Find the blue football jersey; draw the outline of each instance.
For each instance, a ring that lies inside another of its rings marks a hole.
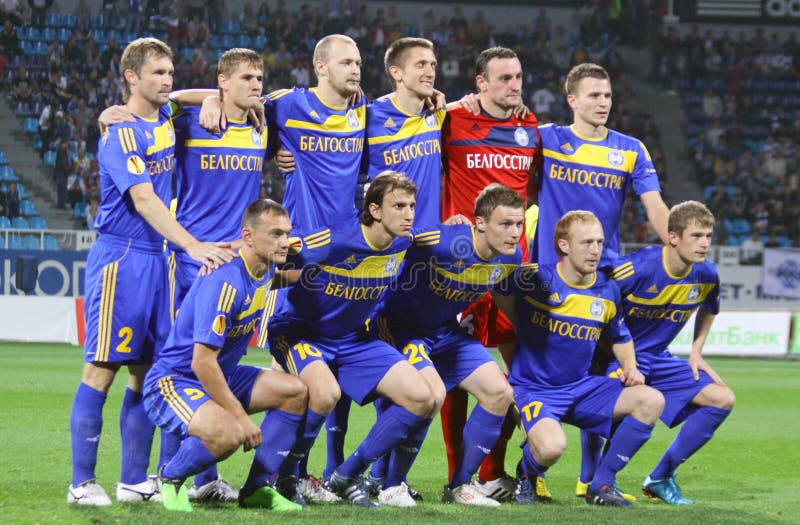
[[[379,249],[369,244],[362,224],[351,220],[350,225],[336,229],[320,229],[293,242],[293,250],[300,250],[290,260],[304,267],[299,282],[289,289],[286,300],[279,305],[270,320],[268,328],[270,332],[279,332],[291,326],[304,328],[310,333],[330,337],[342,336],[363,329],[366,321],[378,302],[397,278],[410,242],[410,238],[396,238],[386,249]]]
[[[220,134],[211,133],[200,126],[199,119],[200,107],[183,107],[183,113],[174,118],[176,134],[178,141],[176,148],[177,198],[176,218],[181,225],[198,240],[204,242],[237,240],[241,235],[241,217],[247,206],[258,198],[268,140],[267,126],[260,134],[249,122],[229,120],[227,128]]]
[[[516,310],[516,344],[509,376],[511,384],[534,383],[540,385],[558,386],[574,382],[588,375],[593,355],[601,335],[605,332],[613,344],[628,342],[631,338],[622,314],[620,291],[615,282],[601,273],[596,273],[594,281],[588,285],[578,286],[570,283],[563,278],[557,264],[542,266],[526,266],[521,268],[517,278],[515,298]]]
[[[295,170],[286,174],[286,188],[283,204],[288,211],[294,227],[304,231],[311,231],[317,228],[330,227],[348,222],[355,216],[355,192],[364,149],[366,120],[366,106],[363,98],[358,104],[338,107],[328,105],[318,96],[315,89],[294,88],[275,91],[268,95],[269,102],[266,106],[268,121],[276,130],[282,147],[291,152],[295,161]]]
[[[709,261],[691,265],[686,275],[670,275],[665,263],[667,247],[654,246],[641,249],[615,262],[612,275],[619,285],[622,295],[622,302],[626,323],[632,335],[637,353],[658,353],[667,348],[700,305],[715,316],[719,311],[719,278],[715,265]]]
[[[136,210],[128,190],[133,186],[144,183],[152,183],[155,194],[168,206],[171,194],[171,185],[174,165],[175,134],[171,117],[174,105],[166,104],[160,108],[156,119],[151,121],[135,116],[136,122],[111,125],[98,141],[98,158],[101,193],[100,209],[95,225],[97,232],[131,239],[134,244],[139,241],[152,245],[163,242],[163,238]]]
[[[591,139],[580,136],[571,126],[544,125],[539,127],[542,142],[543,162],[539,195],[540,210],[538,224],[533,246],[533,260],[541,265],[555,263],[559,260],[553,244],[553,236],[556,223],[566,212],[579,209],[594,212],[603,226],[605,237],[603,261],[611,263],[619,256],[619,227],[624,200],[631,184],[637,195],[650,191],[661,191],[655,169],[646,148],[639,140],[608,129],[605,138]]]
[[[159,364],[178,374],[194,377],[191,365],[195,342],[219,349],[218,363],[226,377],[232,374],[241,359],[245,355],[253,334],[258,332],[261,318],[274,274],[273,266],[259,279],[253,275],[242,257],[238,257],[207,275],[198,277],[190,289],[175,320],[168,338],[158,355]]]
[[[443,109],[431,113],[426,109],[418,114],[409,114],[397,107],[391,95],[387,95],[374,101],[367,109],[367,126],[368,174],[370,180],[385,170],[392,170],[405,174],[418,187],[415,221],[420,224],[437,224],[440,220],[442,181],[442,152],[441,131],[447,112]]]
[[[522,259],[522,253],[519,247],[513,256],[500,255],[488,260],[483,259],[476,253],[474,228],[468,225],[441,225],[434,229],[425,229],[414,235],[412,244],[406,255],[406,262],[397,283],[387,294],[380,308],[380,313],[393,322],[424,331],[431,331],[455,321],[457,315],[488,292],[494,289],[511,291],[514,275]]]

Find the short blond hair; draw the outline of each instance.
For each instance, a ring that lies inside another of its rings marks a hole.
[[[715,224],[715,217],[703,203],[692,200],[679,203],[673,206],[670,211],[668,221],[668,231],[676,233],[681,236],[684,230],[694,222],[698,223],[701,227],[712,228]]]
[[[595,214],[589,211],[583,210],[573,210],[564,214],[559,220],[556,225],[553,240],[556,253],[561,257],[568,255],[562,251],[557,242],[562,239],[569,241],[569,235],[572,225],[576,223],[588,223],[593,222],[600,224],[599,220]]]
[[[141,75],[142,68],[149,58],[160,58],[165,57],[173,60],[173,54],[169,46],[161,40],[151,37],[145,37],[134,40],[127,45],[123,52],[120,62],[124,82],[123,93],[123,101],[127,102],[131,94],[130,86],[124,76],[124,73],[127,69],[133,71],[137,77]]]

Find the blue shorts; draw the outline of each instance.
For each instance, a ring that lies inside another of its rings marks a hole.
[[[130,245],[129,240],[103,233],[89,252],[86,265],[85,314],[86,329],[85,362],[103,362],[125,364],[148,364],[152,362],[155,349],[161,346],[166,340],[170,327],[168,268],[161,246],[150,246]]]
[[[169,259],[170,296],[171,298],[170,308],[173,319],[190,288],[198,276],[202,265],[197,261],[183,251],[175,251],[170,254]]]
[[[171,433],[180,434],[182,438],[188,436],[188,425],[195,412],[205,403],[211,399],[197,378],[173,373],[167,369],[163,369],[157,364],[148,371],[145,379],[143,393],[143,403],[149,419],[155,424]],[[239,365],[226,380],[232,392],[246,410],[248,410],[253,387],[263,368]]]
[[[564,422],[609,438],[612,431],[614,407],[625,386],[619,380],[601,376],[587,376],[575,382],[560,386],[525,384],[512,384],[515,402],[520,412],[522,422],[526,435],[534,425],[544,418],[548,418]]]
[[[643,352],[636,355],[639,369],[645,376],[647,385],[659,390],[665,397],[665,407],[660,417],[661,421],[670,428],[677,426],[696,410],[700,407],[692,403],[695,396],[707,386],[713,384],[713,380],[703,371],[699,371],[699,379],[695,381],[688,361],[672,354],[667,349],[657,354]],[[612,361],[607,370],[608,375],[616,374],[620,370],[618,362]]]
[[[430,366],[434,366],[448,391],[454,389],[479,367],[493,360],[487,349],[473,337],[469,335],[456,323],[449,324],[434,333],[419,337],[419,331],[391,323],[384,316],[377,316],[371,320],[370,326],[382,339],[401,351],[408,361],[419,370]]]
[[[367,333],[358,333],[341,337],[333,338],[310,334],[305,329],[291,329],[278,332],[272,330],[269,335],[269,347],[272,354],[284,370],[298,377],[303,369],[311,363],[317,361],[322,361],[331,369],[343,391],[361,406],[376,398],[375,388],[393,365],[404,360],[403,356],[387,343]]]

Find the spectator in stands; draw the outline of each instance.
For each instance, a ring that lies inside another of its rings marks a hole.
[[[6,216],[7,218],[7,210],[6,195],[5,191],[0,190],[0,216]]]
[[[126,17],[125,30],[128,32],[139,33],[140,31],[142,16],[144,12],[144,4],[143,0],[128,0],[128,9]]]
[[[5,208],[6,206],[6,215],[11,219],[20,216],[20,202],[21,200],[16,182],[9,182],[5,198],[6,200]]]
[[[18,0],[2,0],[0,3],[0,23],[5,23],[6,20],[10,21],[13,26],[23,26],[23,15],[21,7]]]
[[[764,248],[778,248],[783,247],[775,232],[771,232],[767,240],[764,244]]]
[[[552,90],[550,90],[548,86],[543,84],[540,88],[535,91],[531,97],[531,104],[533,105],[534,113],[541,122],[551,122],[553,113],[554,113],[553,108],[557,105],[558,101]]]
[[[86,225],[87,229],[91,231],[95,231],[94,223],[96,218],[99,213],[99,200],[96,195],[92,195],[89,200],[89,204],[85,211],[86,218],[85,216]]]
[[[721,98],[712,89],[708,89],[703,97],[702,104],[703,111],[707,118],[712,119],[718,119],[722,117],[724,108]]]
[[[67,179],[66,186],[66,200],[70,210],[74,210],[77,203],[85,201],[85,195],[83,185],[83,180],[81,176],[77,171],[73,171]]]
[[[47,10],[53,5],[53,0],[28,0],[28,3],[31,8],[31,24],[36,27],[40,28],[44,28],[46,20],[46,16]]]
[[[67,197],[67,181],[72,171],[72,163],[68,148],[68,140],[60,140],[56,154],[54,173],[54,177],[56,186],[57,202],[56,207],[64,210]]]
[[[764,244],[761,242],[759,233],[754,230],[750,233],[750,237],[743,242],[741,246],[741,263],[747,265],[761,265],[763,258]]]
[[[0,53],[6,56],[9,60],[13,60],[17,56],[23,54],[18,35],[11,19],[7,18],[4,23],[2,32],[0,32]]]

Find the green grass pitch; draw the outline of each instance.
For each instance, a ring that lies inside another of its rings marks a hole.
[[[737,407],[710,443],[679,469],[679,481],[686,496],[698,502],[692,507],[673,508],[642,498],[630,509],[592,508],[572,495],[580,461],[577,430],[567,426],[570,445],[561,462],[548,472],[548,485],[556,500],[552,505],[518,506],[510,503],[499,509],[472,509],[437,503],[446,477],[446,462],[438,420],[434,424],[409,480],[422,493],[425,499],[416,509],[354,509],[348,505],[311,507],[307,512],[289,515],[241,509],[234,506],[212,507],[196,506],[192,515],[173,515],[157,504],[114,505],[103,509],[73,508],[64,501],[71,474],[69,412],[82,365],[82,350],[67,345],[0,344],[0,523],[89,523],[93,524],[200,523],[248,524],[259,523],[393,523],[501,524],[510,523],[632,523],[659,524],[800,523],[800,361],[713,359],[712,363],[737,394]],[[98,479],[112,497],[120,465],[118,415],[126,378],[123,374],[112,388],[104,413],[105,421],[97,471]],[[659,424],[652,438],[619,476],[620,487],[638,495],[640,484],[675,434]],[[219,466],[223,475],[237,485],[242,484],[253,455],[239,452]],[[371,407],[354,410],[350,425],[348,452],[363,437],[375,418]],[[324,462],[324,435],[312,451],[310,471],[320,473]],[[520,434],[514,435],[506,467],[512,473]],[[269,357],[262,351],[252,351],[246,359],[249,364],[265,364]],[[157,460],[158,441],[156,437],[152,464]]]

